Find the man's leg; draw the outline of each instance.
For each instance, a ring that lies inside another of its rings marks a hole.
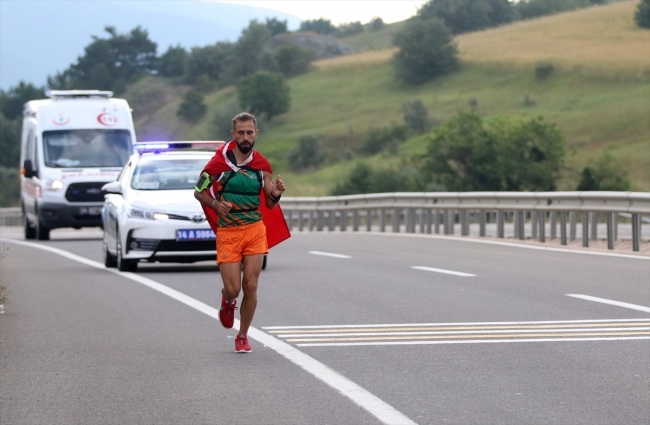
[[[264,254],[257,254],[243,257],[243,272],[242,287],[244,295],[241,305],[240,314],[241,318],[240,329],[240,334],[246,335],[251,324],[257,304],[257,292],[258,282],[262,267]]]
[[[238,262],[234,263],[223,263],[219,264],[219,268],[223,283],[222,294],[227,301],[231,302],[237,298],[241,289],[241,278],[242,262]]]

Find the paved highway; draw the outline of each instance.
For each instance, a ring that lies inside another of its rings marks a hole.
[[[107,271],[101,264],[101,240],[62,238],[40,243],[10,242],[6,233],[2,243],[9,248],[1,272],[11,291],[6,314],[0,316],[0,424],[508,424],[650,424],[650,260],[543,251],[488,244],[401,235],[295,233],[290,240],[273,249],[260,283],[260,301],[251,333],[253,354],[234,354],[234,330],[224,330],[215,317],[219,301],[220,275],[214,264],[174,265],[145,264],[135,274]]]

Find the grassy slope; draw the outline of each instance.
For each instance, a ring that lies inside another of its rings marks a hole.
[[[351,162],[338,162],[312,173],[296,175],[286,170],[285,150],[295,146],[299,135],[310,133],[320,136],[331,152],[342,152],[348,147],[358,147],[367,129],[402,121],[400,107],[405,100],[421,98],[437,122],[444,122],[473,98],[478,101],[477,113],[487,119],[504,113],[525,118],[542,115],[548,121],[557,123],[567,137],[569,153],[561,189],[575,189],[580,169],[592,159],[599,157],[605,149],[609,149],[630,172],[635,190],[650,191],[650,55],[650,32],[635,28],[632,18],[636,0],[552,16],[457,37],[462,65],[460,71],[418,87],[402,87],[392,79],[391,50],[371,50],[354,55],[318,62],[314,71],[289,81],[293,100],[291,111],[274,119],[270,127],[259,139],[259,149],[270,158],[289,186],[291,196],[324,195],[345,176]],[[161,134],[160,138],[193,139],[209,138],[210,115],[195,125],[179,123],[175,115],[180,99],[172,98],[153,116],[140,118],[137,123],[140,134]],[[400,146],[396,155],[382,154],[364,160],[376,163],[397,162],[425,152],[424,136],[409,140]],[[376,33],[361,34],[344,40],[360,50],[383,46],[400,23],[391,25]],[[211,110],[237,97],[232,87],[207,95],[206,100]],[[542,60],[553,61],[557,71],[546,81],[535,81],[533,65]],[[534,107],[525,107],[523,101],[526,94],[537,103]]]

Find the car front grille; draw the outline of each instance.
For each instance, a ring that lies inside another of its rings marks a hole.
[[[101,188],[108,182],[92,182],[90,183],[74,183],[69,186],[64,197],[70,202],[104,202],[104,195],[101,191]]]
[[[208,251],[216,251],[216,243],[214,240],[202,241],[182,241],[168,240],[146,239],[135,238],[130,241],[129,246],[130,250],[143,251],[170,252]]]

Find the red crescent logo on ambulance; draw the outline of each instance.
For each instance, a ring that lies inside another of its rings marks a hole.
[[[62,126],[67,124],[70,122],[70,118],[68,117],[66,117],[61,114],[59,116],[53,119],[53,124],[60,126]]]
[[[116,125],[118,121],[117,117],[115,115],[108,113],[103,113],[99,115],[98,115],[97,119],[100,124],[111,127]]]

